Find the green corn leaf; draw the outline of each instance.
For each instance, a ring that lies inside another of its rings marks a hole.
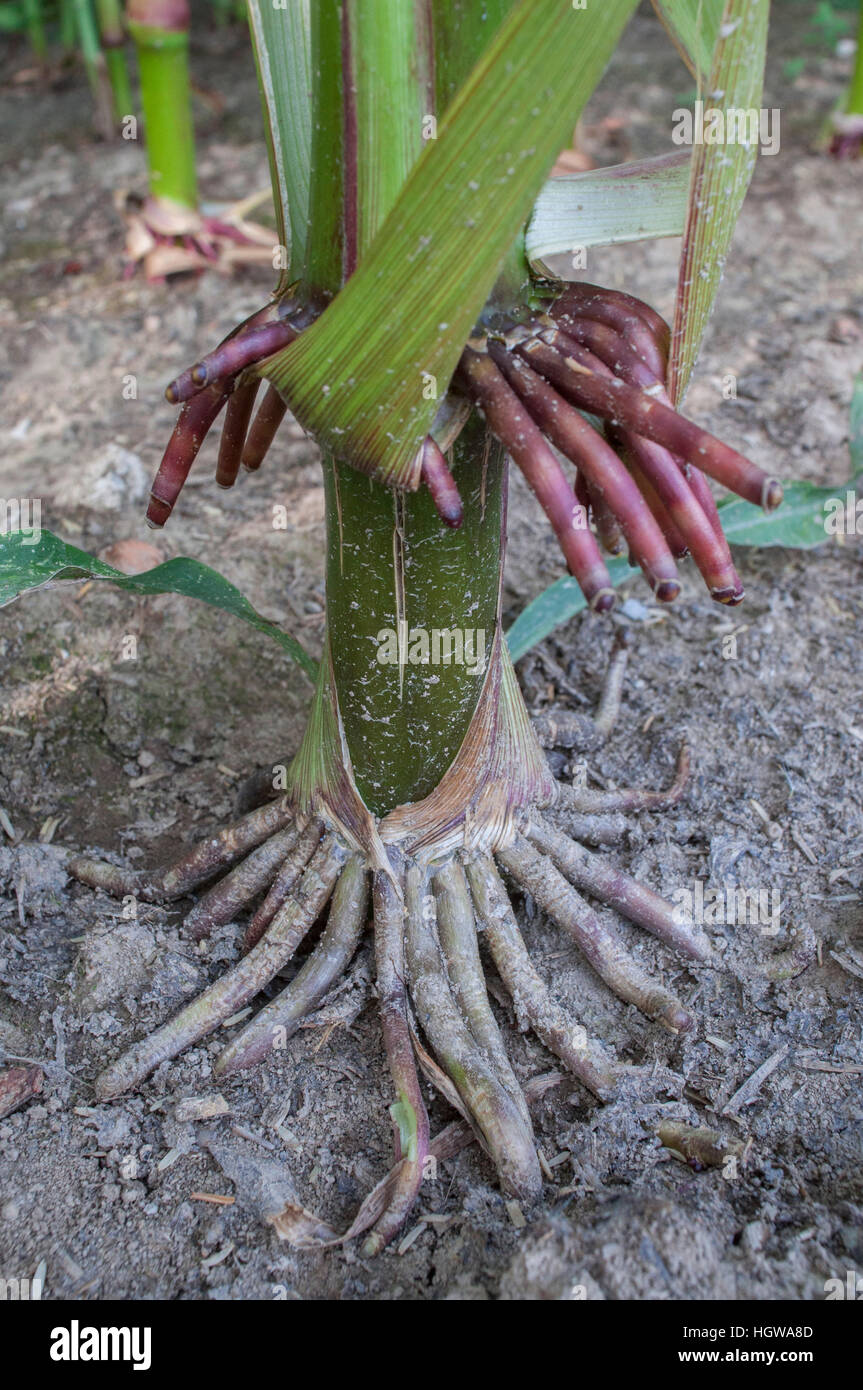
[[[299,276],[304,262],[309,196],[311,145],[311,76],[309,0],[289,0],[285,8],[276,8],[271,0],[248,0],[248,14],[262,100],[280,242],[290,251],[290,273],[286,270],[280,289]]]
[[[587,247],[682,235],[686,224],[688,202],[690,154],[687,150],[549,180],[540,191],[526,234],[525,250],[533,272],[553,277],[559,273],[546,266],[547,258]]]
[[[726,537],[732,545],[764,548],[780,546],[797,549],[809,549],[831,539],[824,523],[830,514],[826,507],[827,502],[845,501],[845,489],[834,486],[822,487],[802,481],[783,484],[785,491],[783,505],[774,513],[765,513],[762,509],[735,497],[724,498],[718,505]],[[515,662],[560,624],[566,622],[585,607],[585,599],[575,580],[568,575],[551,585],[522,611],[507,633],[511,656]],[[641,573],[624,559],[618,558],[607,563],[614,587]]]
[[[506,634],[511,659],[515,663],[557,627],[568,621],[586,606],[585,598],[576,580],[568,575],[551,584],[521,612]],[[612,585],[616,588],[627,579],[635,576],[641,572],[631,567],[625,558],[614,558],[606,562]]]
[[[434,139],[430,139],[357,272],[316,323],[266,364],[265,374],[280,390],[303,425],[331,452],[380,480],[402,486],[418,486],[417,451],[447,387],[463,347],[489,295],[508,250],[528,217],[539,187],[598,80],[636,0],[610,0],[578,10],[567,0],[518,0],[447,111]]]
[[[242,619],[253,627],[273,638],[302,668],[313,682],[317,677],[317,665],[296,640],[273,622],[260,615],[234,585],[212,569],[190,558],[177,557],[136,576],[127,576],[104,562],[44,531],[34,544],[32,536],[19,530],[0,536],[0,608],[21,595],[59,580],[106,580],[126,591],[140,595],[175,593],[196,599]]]
[[[654,7],[680,53],[693,75],[700,80],[706,80],[710,72],[714,48],[723,16],[724,0],[652,0]]]
[[[758,113],[761,107],[769,11],[769,0],[727,0],[714,51],[705,105],[705,135],[709,110],[722,113],[722,143],[695,143],[691,167],[689,210],[680,265],[668,376],[670,397],[678,406],[683,399],[717,293],[739,214],[753,173],[758,149]],[[755,114],[755,139],[747,121],[735,122],[734,140],[730,140],[729,116],[731,112]]]

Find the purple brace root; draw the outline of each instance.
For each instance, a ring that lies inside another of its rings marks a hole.
[[[425,437],[422,448],[421,480],[429,490],[437,512],[443,522],[452,529],[459,529],[463,520],[463,507],[457,485],[442,451],[431,435]]]
[[[547,515],[570,569],[594,611],[606,612],[614,605],[615,595],[611,580],[595,539],[586,522],[586,514],[574,494],[561,467],[536,424],[491,357],[466,347],[460,360],[459,369],[470,393],[481,408],[489,426],[502,442],[523,473]]]
[[[208,432],[225,403],[233,383],[228,381],[208,387],[184,404],[154,480],[147,512],[147,521],[153,528],[161,528],[167,521]]]
[[[215,349],[169,384],[165,393],[170,403],[180,403],[188,400],[209,385],[224,378],[236,376],[247,367],[263,360],[297,338],[297,331],[288,320],[279,320],[248,328],[225,340]]]
[[[576,409],[560,398],[547,382],[498,344],[490,343],[489,353],[549,439],[584,472],[589,490],[594,490],[620,523],[632,553],[660,599],[670,602],[680,591],[674,559],[659,527],[645,505],[636,485],[611,447],[583,418]]]
[[[710,435],[647,392],[633,387],[613,376],[602,376],[594,369],[595,357],[561,330],[546,330],[538,338],[519,344],[517,349],[526,360],[556,385],[573,403],[648,439],[693,462],[744,499],[771,511],[782,501],[782,485],[723,442]]]
[[[243,447],[241,458],[243,468],[248,472],[258,471],[269,449],[287,410],[287,405],[275,387],[270,385],[256,414]]]

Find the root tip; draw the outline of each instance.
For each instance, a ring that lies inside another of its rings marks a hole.
[[[715,601],[727,606],[737,606],[745,599],[745,589],[741,586],[731,587],[715,588],[711,590],[711,598]]]
[[[655,595],[658,601],[664,603],[670,603],[674,601],[679,597],[681,590],[681,585],[679,581],[675,579],[660,581],[655,590]]]
[[[616,596],[614,589],[608,588],[602,588],[590,600],[589,606],[592,612],[599,613],[607,613],[616,605]]]
[[[146,516],[147,524],[153,529],[162,529],[172,513],[173,504],[165,501],[151,493]]]
[[[667,1028],[675,1033],[690,1033],[695,1025],[695,1018],[679,1004],[668,1008],[662,1016],[662,1022]]]

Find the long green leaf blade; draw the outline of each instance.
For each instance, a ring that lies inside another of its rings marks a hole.
[[[688,202],[690,153],[679,152],[548,180],[540,192],[526,233],[525,250],[533,272],[542,275],[554,274],[545,262],[549,257],[573,252],[579,248],[683,235],[686,223]]]
[[[635,4],[635,0],[607,0],[604,5],[575,10],[569,0],[519,0],[448,110],[434,140],[430,140],[357,273],[314,325],[266,365],[266,374],[279,388],[304,426],[335,454],[380,480],[407,487],[418,485],[417,450],[430,425],[460,355],[519,228],[527,221],[537,190],[594,87]]]
[[[30,535],[17,531],[0,536],[0,608],[21,595],[59,580],[106,580],[124,590],[141,595],[175,593],[190,597],[240,618],[253,627],[271,637],[300,665],[313,682],[317,676],[317,665],[296,639],[256,611],[238,589],[220,574],[197,561],[184,557],[177,557],[139,575],[127,576],[104,562],[44,531],[34,545]]]
[[[706,80],[710,73],[714,48],[723,16],[724,0],[652,0],[655,9],[691,72],[698,78]]]
[[[709,83],[710,109],[720,113],[723,137],[720,143],[696,142],[692,160],[689,209],[680,266],[669,367],[669,393],[677,406],[683,399],[717,293],[739,213],[751,179],[757,155],[770,0],[727,0],[714,52]],[[742,113],[746,119],[734,121],[734,140],[729,139],[732,113]],[[719,120],[710,129],[719,131]],[[708,115],[705,111],[705,137]]]
[[[267,141],[280,240],[290,254],[290,271],[280,288],[300,274],[304,263],[309,197],[311,146],[311,76],[309,0],[292,0],[283,8],[277,8],[271,0],[248,0],[249,21],[267,130]]]

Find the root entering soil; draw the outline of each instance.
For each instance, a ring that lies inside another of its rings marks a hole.
[[[434,1149],[419,1076],[424,1072],[467,1123],[457,1146],[475,1138],[490,1158],[506,1191],[527,1204],[539,1197],[542,1181],[526,1095],[514,1073],[488,994],[479,946],[484,941],[522,1026],[530,1028],[596,1098],[607,1101],[640,1076],[639,1069],[619,1063],[570,1011],[559,1005],[532,962],[514,913],[510,891],[528,894],[572,940],[613,993],[671,1031],[692,1030],[694,1016],[668,988],[651,978],[581,894],[610,907],[695,963],[712,962],[711,945],[698,927],[682,922],[670,904],[582,843],[607,844],[621,839],[627,812],[673,806],[684,795],[690,755],[684,744],[669,790],[598,791],[557,784],[554,803],[522,815],[517,831],[492,854],[460,849],[440,859],[411,852],[410,844],[388,845],[389,869],[372,868],[323,817],[296,814],[287,795],[255,809],[227,829],[204,840],[167,869],[139,873],[80,857],[68,866],[75,877],[92,887],[153,902],[174,901],[217,878],[187,915],[185,929],[197,940],[253,907],[240,960],[170,1020],[117,1057],[95,1081],[96,1097],[105,1102],[139,1086],[156,1067],[206,1037],[270,986],[326,910],[324,930],[295,977],[244,1025],[218,1057],[214,1072],[223,1077],[262,1062],[306,1021],[349,968],[371,913],[383,1038],[397,1099],[392,1108],[396,1166],[366,1202],[347,1235],[368,1231],[366,1253],[381,1249],[401,1227],[421,1187],[424,1164]],[[597,718],[552,716],[539,729],[544,741],[595,748],[610,731],[619,708],[627,652],[619,645],[610,664]]]

